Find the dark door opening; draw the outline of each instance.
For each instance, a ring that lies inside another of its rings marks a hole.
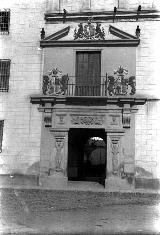
[[[101,77],[101,52],[99,51],[80,51],[76,52],[76,85],[75,94],[79,96],[98,96],[100,95]]]
[[[102,183],[103,185],[106,177],[106,139],[105,130],[103,129],[81,129],[77,128],[79,129],[70,129],[69,131],[68,146],[68,180],[83,181],[92,181]]]

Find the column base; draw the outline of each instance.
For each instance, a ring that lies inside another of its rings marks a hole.
[[[129,183],[126,178],[124,179],[121,178],[117,176],[109,176],[109,177],[105,179],[105,188],[108,190],[118,191],[123,190],[132,190],[134,189],[134,185],[133,183]]]
[[[65,189],[63,188],[67,187],[68,178],[63,175],[63,174],[59,172],[55,172],[55,173],[49,176],[40,176],[39,179],[39,186],[41,186],[45,188],[58,189]]]

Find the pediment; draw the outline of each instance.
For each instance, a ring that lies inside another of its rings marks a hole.
[[[89,23],[83,26],[81,30],[82,24],[81,22],[76,28],[72,26],[68,26],[46,37],[42,40],[40,42],[40,46],[43,47],[52,47],[65,46],[69,47],[80,46],[88,46],[92,47],[99,46],[97,47],[114,46],[137,46],[141,42],[140,41],[137,37],[119,29],[111,25],[108,26],[110,27],[104,26],[105,27],[101,27],[100,23],[97,30],[97,24],[95,27],[94,25],[90,26]]]

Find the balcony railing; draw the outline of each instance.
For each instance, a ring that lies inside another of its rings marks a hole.
[[[64,75],[60,78],[45,76],[43,78],[43,86],[42,90],[44,95],[55,95],[76,96],[108,96],[106,97],[115,96],[134,95],[136,90],[135,78],[136,77],[132,76],[128,78],[124,78],[120,77],[116,78],[113,76],[101,76],[101,83],[97,85],[77,85],[75,81],[76,81],[76,77],[65,75]]]

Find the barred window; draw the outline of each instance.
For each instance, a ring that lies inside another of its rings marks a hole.
[[[0,10],[0,34],[9,34],[9,30],[10,16],[10,10],[2,10],[4,11]]]
[[[2,148],[3,134],[4,120],[0,120],[0,152],[2,152]]]
[[[9,84],[10,68],[10,60],[0,60],[0,91],[3,92],[8,92],[9,88]]]

